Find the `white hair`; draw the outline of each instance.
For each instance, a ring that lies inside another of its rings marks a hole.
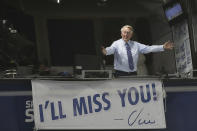
[[[128,28],[132,31],[134,31],[133,27],[129,25],[125,25],[121,28],[121,32],[122,32],[124,28]]]

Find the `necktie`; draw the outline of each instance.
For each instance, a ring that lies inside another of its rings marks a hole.
[[[127,54],[128,58],[129,67],[132,71],[134,69],[133,60],[133,58],[131,53],[131,49],[128,43],[124,44],[126,45]]]

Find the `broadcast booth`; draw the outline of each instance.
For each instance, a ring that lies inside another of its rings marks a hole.
[[[187,14],[184,8],[183,10],[183,7],[179,1],[173,1],[164,5],[163,8],[168,22],[172,29],[173,33],[173,40],[175,44],[175,54],[176,66],[177,74],[178,72],[181,76],[182,77],[190,77],[192,78],[195,73],[194,71],[195,65],[194,61],[195,57],[194,55],[192,58],[192,52],[195,52],[191,48],[194,43],[192,41],[192,35],[191,30],[189,27],[189,17],[188,12]]]
[[[192,13],[188,8],[193,4],[186,0],[173,0],[156,2],[155,0],[149,0],[164,14],[158,18],[154,16],[145,15],[147,7],[152,14],[152,7],[148,7],[148,2],[144,0],[136,0],[132,1],[128,0],[122,5],[122,0],[114,3],[109,0],[104,0],[92,1],[86,0],[86,4],[79,2],[79,6],[69,1],[58,0],[45,6],[39,6],[38,1],[30,1],[27,3],[22,0],[21,2],[29,14],[34,16],[37,49],[37,55],[41,61],[39,66],[36,71],[30,66],[20,67],[21,61],[12,61],[16,54],[20,55],[20,50],[12,56],[3,49],[0,53],[9,58],[9,64],[12,63],[12,68],[6,69],[2,66],[0,85],[0,101],[1,105],[0,112],[0,130],[11,131],[31,131],[84,130],[127,130],[187,131],[192,131],[196,130],[197,104],[195,101],[197,99],[196,58],[197,51],[194,36],[193,20],[191,19]],[[113,65],[109,62],[114,59],[103,55],[102,56],[99,43],[106,43],[120,37],[120,31],[119,26],[127,23],[131,24],[135,21],[136,33],[134,37],[142,38],[148,42],[156,43],[158,42],[163,43],[162,39],[172,40],[174,44],[174,50],[163,53],[154,55],[152,54],[142,57],[140,61],[143,65],[148,62],[142,59],[145,58],[152,63],[147,67],[148,73],[139,66],[142,70],[144,74],[140,74],[133,76],[128,76],[114,77],[114,72]],[[5,20],[1,20],[2,28],[5,35],[1,32],[0,36],[3,42],[9,44],[9,40],[4,38],[8,36],[10,39],[18,37],[17,31],[13,34],[7,26]],[[150,25],[147,27],[147,19],[150,19]],[[118,30],[112,38],[111,37],[114,30]],[[131,5],[135,10],[129,9]],[[137,18],[141,14],[143,18]],[[137,10],[138,14],[132,13]],[[93,42],[97,43],[94,45],[90,44]],[[121,6],[121,10],[116,11]],[[151,36],[153,41],[149,41]],[[35,4],[36,8],[31,6]],[[78,35],[78,38],[72,37]],[[64,20],[60,20],[63,16]],[[53,10],[55,10],[51,16]]]

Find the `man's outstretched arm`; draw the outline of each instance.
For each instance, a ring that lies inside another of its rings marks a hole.
[[[166,42],[162,45],[154,45],[150,46],[142,44],[139,43],[140,52],[144,54],[146,54],[152,52],[158,52],[166,50],[170,50],[173,49],[174,46],[172,42],[168,41],[169,42]]]
[[[105,46],[101,46],[101,50],[104,56],[105,54],[106,56],[107,52],[106,49],[103,47]]]

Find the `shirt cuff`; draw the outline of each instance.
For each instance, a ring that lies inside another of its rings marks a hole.
[[[164,51],[164,45],[161,45],[160,47],[161,49],[159,50]]]
[[[106,49],[106,55],[110,55],[109,50],[110,50],[108,46]]]

